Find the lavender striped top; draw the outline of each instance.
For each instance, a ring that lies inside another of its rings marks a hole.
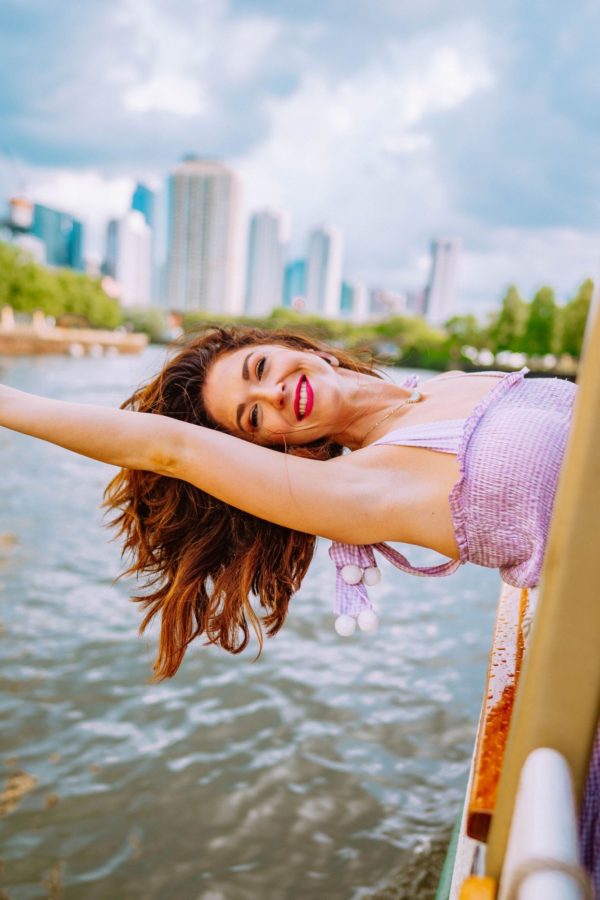
[[[341,574],[342,567],[351,563],[365,569],[375,566],[373,550],[378,550],[401,569],[416,575],[447,575],[466,562],[498,568],[504,581],[518,587],[532,587],[539,581],[559,475],[567,441],[573,405],[577,389],[575,385],[560,379],[525,379],[526,368],[514,373],[484,373],[497,375],[499,381],[481,400],[468,418],[444,420],[394,430],[374,443],[424,447],[431,450],[457,454],[460,476],[448,497],[460,559],[429,568],[412,567],[404,556],[385,544],[356,546],[334,543],[329,551],[338,572],[336,606],[337,613],[356,616],[362,608],[370,606],[364,584],[347,584]],[[404,386],[413,387],[415,382],[409,380]]]

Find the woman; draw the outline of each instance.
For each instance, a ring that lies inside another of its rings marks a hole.
[[[133,561],[127,572],[147,576],[150,592],[137,598],[147,609],[141,630],[160,612],[161,630],[155,677],[174,675],[191,640],[200,635],[234,653],[246,647],[252,627],[262,644],[261,622],[249,598],[255,594],[266,611],[262,623],[269,637],[278,631],[311,560],[317,534],[335,541],[331,552],[338,569],[338,610],[344,614],[338,629],[349,632],[347,617],[366,611],[361,624],[372,627],[364,585],[375,580],[373,546],[405,570],[420,574],[446,574],[465,561],[499,567],[508,582],[526,587],[537,583],[576,388],[555,379],[524,380],[524,372],[438,375],[421,387],[388,383],[371,367],[357,362],[346,354],[290,333],[217,327],[186,345],[152,382],[136,391],[120,411],[43,399],[3,387],[0,391],[0,424],[122,468],[106,489],[106,502]],[[450,557],[450,562],[425,570],[413,569],[405,559],[383,543],[388,539],[428,547]]]

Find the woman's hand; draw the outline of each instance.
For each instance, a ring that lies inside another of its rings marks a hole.
[[[163,474],[172,463],[172,453],[177,444],[176,435],[182,424],[164,417],[97,406],[71,403],[45,398],[0,385],[0,425],[21,433],[56,444],[79,454],[119,467],[148,470]]]

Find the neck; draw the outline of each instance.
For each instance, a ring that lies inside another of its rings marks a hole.
[[[339,433],[331,436],[333,440],[352,450],[360,449],[366,442],[370,443],[388,431],[395,420],[397,411],[398,417],[405,414],[410,407],[408,405],[395,409],[412,395],[412,390],[404,388],[375,377],[346,370],[348,374],[345,378],[346,387],[344,401],[348,411],[347,423]]]

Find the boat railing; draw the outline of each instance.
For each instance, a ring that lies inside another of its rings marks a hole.
[[[576,836],[576,814],[581,804],[600,709],[600,305],[597,294],[589,318],[578,382],[579,387],[565,460],[560,477],[533,625],[524,654],[524,626],[531,615],[529,593],[503,587],[491,652],[487,682],[453,878],[448,891],[438,891],[438,898],[519,898],[591,898],[591,885],[572,849]],[[530,842],[515,853],[515,837],[507,856],[511,827],[522,835],[542,831],[546,821],[547,842]],[[534,889],[536,880],[543,885],[541,894]],[[545,762],[539,766],[540,750]]]

